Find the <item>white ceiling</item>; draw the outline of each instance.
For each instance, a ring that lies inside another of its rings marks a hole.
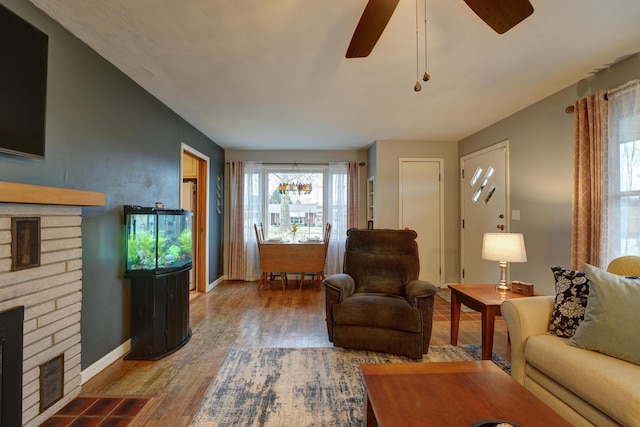
[[[432,78],[419,93],[412,90],[416,81],[416,0],[401,0],[382,36],[369,58],[345,59],[346,49],[367,0],[30,0],[224,149],[359,149],[377,140],[404,139],[431,141],[457,141],[588,76],[592,72],[640,50],[640,0],[533,0],[534,14],[503,35],[498,35],[476,16],[462,0],[427,0],[428,68]],[[419,21],[419,76],[424,72],[423,17]]]

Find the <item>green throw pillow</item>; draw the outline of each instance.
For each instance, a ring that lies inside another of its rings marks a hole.
[[[584,269],[591,284],[584,318],[574,335],[569,340],[569,344],[579,347],[600,352],[621,359],[640,365],[640,281],[612,274],[593,266],[585,264]]]

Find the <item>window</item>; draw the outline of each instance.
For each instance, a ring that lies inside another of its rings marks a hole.
[[[605,202],[603,221],[605,239],[603,241],[604,257],[607,263],[618,256],[627,255],[640,255],[640,83],[635,81],[609,92],[609,132],[607,146],[605,150]]]
[[[619,238],[617,246],[617,254],[622,255],[635,254],[640,255],[640,140],[619,140],[613,142],[618,145],[619,152],[617,194],[616,193],[618,215],[617,228],[617,234]],[[618,120],[618,135],[626,135],[625,130],[633,126],[633,122],[640,122],[640,114]]]
[[[327,173],[327,168],[301,168],[265,168],[266,197],[265,216],[264,222],[266,238],[277,236],[287,238],[291,237],[293,227],[296,226],[296,238],[303,239],[309,237],[322,237],[326,215],[323,210],[326,205],[324,198],[325,177]]]
[[[262,222],[266,238],[279,236],[290,238],[293,224],[297,227],[296,240],[304,239],[308,236],[323,238],[326,223],[331,223],[331,233],[327,250],[325,274],[329,275],[342,271],[345,235],[349,226],[354,226],[357,215],[357,166],[353,163],[332,163],[325,165],[299,167],[287,165],[264,165],[259,162],[231,162],[230,171],[230,277],[243,280],[256,280],[260,277],[258,249],[254,226]]]

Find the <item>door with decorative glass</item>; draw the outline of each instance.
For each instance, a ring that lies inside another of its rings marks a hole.
[[[507,140],[461,158],[461,251],[460,274],[462,283],[472,284],[495,283],[499,282],[499,269],[496,262],[481,259],[483,235],[488,232],[508,232],[510,219],[508,214],[509,198],[508,163],[508,142]]]

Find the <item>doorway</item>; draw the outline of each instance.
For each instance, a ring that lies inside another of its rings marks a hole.
[[[497,283],[499,279],[499,273],[496,263],[481,259],[483,237],[484,233],[493,232],[508,232],[510,223],[509,212],[509,170],[508,166],[509,150],[508,140],[467,155],[461,158],[461,219],[462,217],[460,275],[462,283],[472,284]]]
[[[180,192],[181,208],[193,211],[193,234],[192,239],[193,257],[192,261],[193,265],[190,275],[190,290],[200,292],[208,292],[208,271],[209,245],[208,233],[209,223],[209,157],[182,143],[181,152],[181,181]]]
[[[399,166],[399,229],[408,228],[416,231],[418,235],[417,241],[420,258],[420,270],[419,279],[429,281],[439,287],[443,286],[444,259],[443,194],[443,186],[442,175],[444,159],[401,158]]]

